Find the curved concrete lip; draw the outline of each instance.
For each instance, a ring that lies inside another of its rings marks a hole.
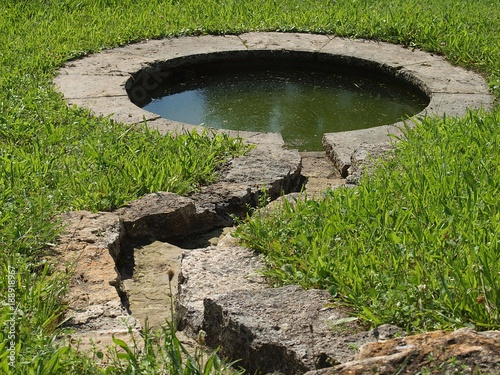
[[[151,40],[103,51],[78,60],[68,62],[59,72],[54,83],[70,105],[76,105],[90,109],[96,115],[109,116],[117,121],[129,124],[138,124],[147,120],[147,125],[163,133],[183,130],[200,129],[201,127],[168,120],[138,107],[130,101],[126,88],[131,86],[127,82],[143,69],[150,72],[146,84],[155,86],[161,84],[161,75],[154,74],[159,70],[154,67],[179,58],[200,60],[215,53],[255,51],[264,50],[295,51],[327,54],[344,63],[374,68],[417,86],[430,97],[429,105],[413,118],[424,115],[449,116],[464,116],[469,108],[492,108],[494,98],[481,75],[452,65],[442,57],[418,50],[387,43],[356,39],[349,39],[326,35],[270,32],[253,32],[239,35],[219,36],[196,36]],[[325,134],[323,140],[326,151],[339,170],[346,176],[352,154],[363,144],[376,145],[387,145],[389,141],[388,134],[400,135],[403,122],[360,130]],[[238,132],[251,143],[266,141],[261,133]],[[276,141],[275,133],[271,138]]]

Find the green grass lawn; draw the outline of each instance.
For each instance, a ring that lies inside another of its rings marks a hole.
[[[65,276],[53,273],[41,259],[57,235],[55,215],[71,209],[107,210],[150,191],[165,190],[185,193],[214,178],[213,167],[230,154],[241,152],[240,142],[223,137],[210,138],[189,133],[183,140],[197,161],[208,160],[204,165],[184,159],[167,166],[168,155],[178,154],[176,141],[153,132],[129,128],[105,118],[95,118],[81,108],[68,108],[51,83],[56,71],[65,62],[92,52],[145,39],[180,35],[237,33],[253,30],[317,32],[395,42],[445,55],[451,62],[483,73],[495,95],[500,95],[500,5],[498,1],[448,0],[341,0],[337,1],[163,0],[61,0],[3,1],[0,6],[0,193],[0,300],[0,373],[8,373],[15,368],[17,374],[100,373],[89,358],[80,357],[70,350],[58,348],[53,339],[60,333],[57,325],[66,284]],[[293,225],[304,226],[305,218],[282,220],[288,225],[276,229],[293,235],[264,236],[255,240],[253,231],[269,227],[258,218],[243,230],[248,241],[269,254],[270,271],[277,283],[298,282],[304,285],[326,287],[344,303],[352,305],[357,313],[373,323],[392,321],[414,330],[471,325],[481,329],[498,328],[499,202],[499,108],[490,113],[471,113],[466,119],[427,119],[396,152],[398,162],[389,162],[355,192],[330,194],[325,202],[307,202],[282,214],[284,218],[310,214],[312,238],[297,232]],[[160,373],[160,362],[144,373]],[[155,357],[145,355],[143,367]],[[109,367],[106,373],[125,373]],[[12,316],[11,305],[19,310]],[[204,154],[208,144],[213,152]],[[291,254],[279,253],[286,247]]]

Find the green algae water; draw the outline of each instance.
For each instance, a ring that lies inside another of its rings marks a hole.
[[[274,66],[267,69],[261,66],[257,69],[244,68],[240,71],[234,69],[224,72],[197,74],[190,78],[186,78],[157,90],[150,100],[143,108],[164,118],[195,125],[202,124],[211,128],[261,132],[281,132],[287,146],[302,151],[318,151],[323,149],[322,138],[324,133],[363,129],[396,122],[418,113],[426,107],[430,100],[419,91],[380,74],[357,74],[351,71],[339,73],[326,70],[278,68]]]

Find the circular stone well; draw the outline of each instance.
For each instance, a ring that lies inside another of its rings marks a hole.
[[[365,60],[357,59],[346,61],[339,56],[326,53],[282,50],[248,50],[244,51],[230,51],[176,58],[147,67],[136,73],[127,82],[126,89],[133,103],[166,119],[197,125],[201,124],[218,129],[259,132],[273,132],[281,134],[289,148],[301,151],[323,151],[322,138],[324,133],[364,129],[398,121],[421,112],[430,102],[423,89],[401,77],[396,77],[382,66]]]
[[[417,115],[464,116],[468,108],[492,107],[493,99],[484,80],[479,74],[451,65],[443,57],[397,45],[366,40],[348,39],[325,35],[271,32],[267,33],[249,33],[227,36],[206,36],[186,37],[152,40],[100,52],[81,59],[69,62],[60,71],[54,82],[69,104],[75,104],[90,109],[97,115],[109,116],[118,121],[130,124],[147,122],[148,126],[163,132],[171,132],[194,129],[199,127],[166,119],[138,107],[130,99],[129,95],[139,95],[141,90],[154,90],[164,82],[165,77],[161,67],[197,62],[237,52],[240,56],[276,51],[303,56],[309,52],[311,59],[325,59],[335,61],[339,64],[382,73],[416,87],[429,97],[429,105]],[[400,135],[401,122],[366,129],[324,134],[323,143],[328,155],[344,176],[348,174],[352,154],[363,144],[384,145],[388,143],[388,134]],[[247,132],[238,132],[241,136],[251,138],[254,134]]]

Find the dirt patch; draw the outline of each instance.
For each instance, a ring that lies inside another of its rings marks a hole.
[[[341,177],[340,173],[335,167],[332,162],[327,156],[325,152],[304,152],[300,153],[302,158],[302,175],[305,179],[305,191],[309,197],[321,197],[321,193],[328,189],[337,187],[345,184],[345,179]]]

